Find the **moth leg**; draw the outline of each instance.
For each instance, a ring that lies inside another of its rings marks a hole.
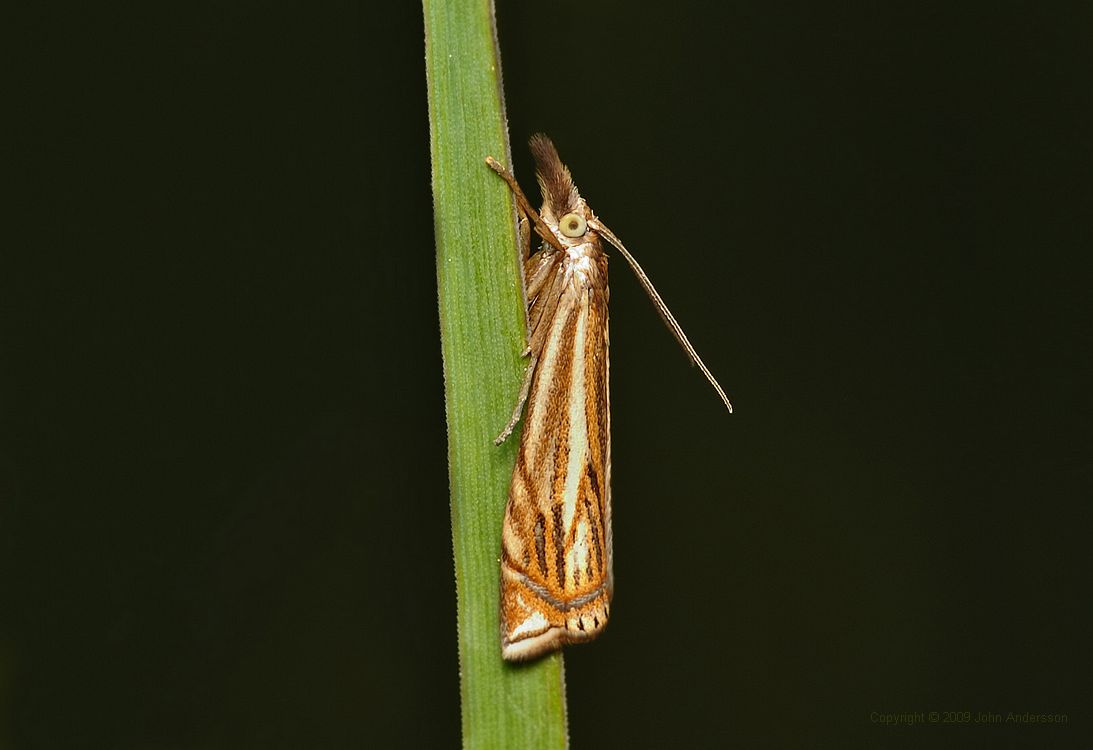
[[[531,334],[530,322],[527,314],[531,298],[529,294],[527,272],[527,267],[531,252],[531,238],[530,223],[527,216],[518,211],[519,215],[517,226],[517,237],[519,252],[519,258],[525,315],[525,340],[530,340]],[[524,351],[521,356],[526,356],[528,351]]]
[[[518,397],[517,402],[509,422],[503,430],[494,441],[494,445],[501,445],[511,434],[522,415],[523,408],[528,397],[538,359],[538,355],[534,355],[529,361],[525,372],[525,376]]]
[[[519,219],[517,227],[518,231],[518,240],[521,254],[520,257],[523,263],[531,256],[531,227],[529,219],[526,215],[521,215]]]
[[[518,223],[521,247],[522,261],[530,258],[531,238],[531,226],[534,226],[535,232],[540,235],[546,244],[559,251],[565,251],[564,247],[528,200],[513,175],[492,157],[486,156],[485,161],[508,185],[517,204],[521,217]],[[519,421],[530,390],[539,356],[537,351],[529,361],[516,404],[509,422],[501,433],[494,441],[494,445],[500,445],[510,436]],[[528,356],[534,349],[534,342],[530,340],[521,356]],[[525,299],[525,305],[529,304],[531,300]],[[538,285],[538,280],[532,283]]]
[[[565,248],[553,233],[553,232],[534,209],[512,174],[492,157],[487,156],[485,160],[489,167],[495,171],[508,185],[521,211],[533,224],[537,233],[549,244],[559,251],[565,251]]]

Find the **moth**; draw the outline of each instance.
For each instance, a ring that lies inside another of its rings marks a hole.
[[[506,441],[524,413],[524,423],[503,523],[501,568],[500,615],[502,657],[509,661],[531,660],[567,644],[594,639],[608,622],[613,585],[612,562],[607,260],[604,239],[627,261],[668,327],[732,412],[732,405],[635,259],[585,203],[550,139],[539,133],[529,139],[543,201],[536,213],[511,173],[490,156],[485,162],[509,185],[518,207],[528,329],[527,368],[512,417],[494,443]],[[540,249],[531,255],[531,228],[543,240]]]

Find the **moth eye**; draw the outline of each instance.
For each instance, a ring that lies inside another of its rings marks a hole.
[[[559,227],[563,235],[573,238],[579,237],[585,234],[587,227],[586,220],[581,216],[576,213],[571,212],[563,216],[559,223]]]

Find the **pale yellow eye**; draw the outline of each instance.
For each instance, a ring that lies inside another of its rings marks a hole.
[[[586,233],[587,225],[585,219],[576,213],[568,213],[562,217],[559,223],[559,227],[563,235],[573,238],[579,237]]]

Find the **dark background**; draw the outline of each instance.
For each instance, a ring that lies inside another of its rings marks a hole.
[[[525,137],[538,129],[551,133],[588,201],[639,258],[738,408],[731,418],[682,354],[621,262],[613,265],[612,338],[616,592],[612,625],[601,640],[566,654],[571,739],[575,747],[1081,746],[1090,740],[1088,535],[1091,525],[1090,274],[1093,137],[1089,7],[1007,3],[889,3],[878,9],[833,3],[504,3],[498,9],[515,170],[532,190]],[[421,14],[417,3],[323,5],[247,3],[23,11],[8,27],[8,122],[2,324],[0,746],[13,748],[450,747],[459,743],[458,682]],[[880,726],[873,712],[1067,713],[1067,726]]]

